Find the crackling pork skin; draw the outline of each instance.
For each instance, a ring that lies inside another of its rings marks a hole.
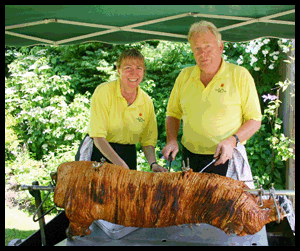
[[[277,220],[276,208],[272,199],[264,200],[264,206],[259,208],[259,198],[243,190],[249,188],[243,182],[215,174],[193,172],[191,168],[188,172],[172,172],[154,173],[129,170],[117,165],[106,163],[101,165],[91,161],[75,161],[61,164],[57,171],[57,182],[54,195],[54,202],[59,207],[64,208],[70,223],[67,233],[68,237],[90,235],[89,227],[94,220],[102,219],[110,222],[128,227],[153,228],[165,227],[190,223],[205,223],[213,225],[228,234],[233,233],[239,236],[252,235],[260,231],[265,224]],[[280,207],[282,220],[285,212]]]

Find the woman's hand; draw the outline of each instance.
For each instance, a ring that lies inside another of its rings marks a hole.
[[[143,146],[143,150],[145,154],[146,159],[147,159],[149,164],[150,164],[154,162],[156,162],[155,151],[154,146],[148,145],[150,146]],[[165,168],[161,166],[156,163],[153,164],[152,167],[152,171],[155,172],[167,172],[169,171]]]
[[[152,167],[152,171],[155,172],[167,172],[169,171],[165,168],[157,164],[153,164]]]
[[[125,162],[115,151],[107,141],[105,138],[101,137],[95,137],[94,139],[93,137],[94,143],[95,145],[104,156],[107,159],[111,161],[111,163],[121,166],[122,166],[127,169],[129,169],[128,165]]]

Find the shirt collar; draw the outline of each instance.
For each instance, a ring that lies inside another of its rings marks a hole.
[[[132,105],[133,107],[135,106],[139,106],[143,105],[144,101],[144,99],[142,97],[142,88],[141,90],[140,86],[136,87],[138,88],[138,91],[136,99]]]
[[[142,90],[139,85],[138,88],[137,86],[138,90],[138,91],[136,99],[132,105],[130,107],[138,106],[143,105],[143,101],[144,101],[142,97]],[[119,77],[117,80],[117,96],[123,98],[125,98],[122,96],[121,89],[121,82]]]
[[[220,69],[218,71],[214,77],[214,79],[219,79],[228,77],[229,72],[228,69],[228,64],[222,57],[222,61]],[[191,76],[198,80],[200,79],[201,71],[198,65],[197,64],[191,74]]]

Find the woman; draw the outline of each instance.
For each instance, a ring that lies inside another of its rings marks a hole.
[[[153,103],[150,97],[138,86],[142,81],[144,76],[145,64],[143,55],[137,49],[130,49],[123,52],[120,56],[117,62],[117,70],[120,78],[115,81],[101,84],[96,88],[91,101],[91,116],[88,131],[89,137],[93,139],[93,149],[91,157],[92,161],[98,161],[103,157],[111,163],[119,165],[129,169],[136,170],[137,162],[136,148],[135,144],[140,142],[148,162],[153,172],[165,172],[168,170],[156,164],[155,150],[155,146],[157,142],[157,126]]]

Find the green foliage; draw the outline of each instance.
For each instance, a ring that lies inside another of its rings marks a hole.
[[[83,94],[87,92],[92,93],[99,84],[116,79],[116,62],[118,57],[125,49],[133,47],[140,49],[142,45],[139,43],[130,45],[112,45],[100,43],[84,43],[84,44],[64,46],[51,47],[51,57],[50,62],[54,73],[58,75],[66,75],[71,77],[70,88],[74,90],[74,92]]]
[[[270,183],[276,182],[275,183],[277,189],[283,189],[285,184],[284,161],[280,160],[274,151],[273,151],[269,141],[267,139],[271,137],[271,133],[267,131],[265,123],[264,125],[263,123],[259,131],[247,141],[246,149],[247,149],[249,163],[251,167],[254,179],[258,179],[260,184],[264,187],[269,187]],[[265,122],[265,120],[262,121]]]
[[[276,83],[277,88],[277,96],[272,95],[264,96],[265,101],[269,100],[267,107],[264,111],[262,125],[258,132],[248,140],[247,145],[248,157],[250,165],[252,168],[254,178],[259,180],[260,184],[267,185],[267,187],[274,182],[277,189],[284,189],[285,181],[285,161],[290,158],[295,159],[294,149],[290,145],[295,144],[295,140],[287,138],[282,132],[282,127],[281,129],[282,120],[278,116],[278,109],[281,103],[278,99],[279,93],[280,91],[284,92],[291,83],[290,81]]]
[[[85,132],[87,126],[89,115],[89,93],[83,94],[78,93],[74,95],[74,90],[70,88],[71,85],[69,76],[62,76],[54,75],[49,64],[49,55],[47,50],[34,48],[27,54],[16,53],[16,60],[9,65],[10,77],[5,80],[6,92],[5,109],[14,117],[15,122],[11,127],[18,136],[18,139],[27,145],[31,153],[36,159],[40,159],[50,151],[53,151],[62,145],[72,145],[73,140],[81,140]]]
[[[15,132],[11,127],[17,124],[14,118],[11,114],[10,115],[6,109],[5,111],[5,125],[6,123],[5,130],[5,159],[8,160],[12,158],[13,156],[11,153],[16,151],[19,144],[18,136]]]

